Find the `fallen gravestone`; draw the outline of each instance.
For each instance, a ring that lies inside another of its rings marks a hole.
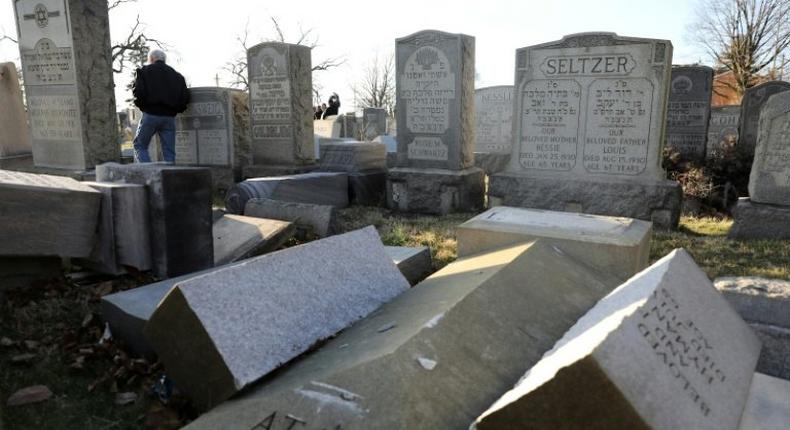
[[[15,63],[0,63],[0,159],[30,154],[32,149],[29,137],[26,112],[24,106]]]
[[[288,202],[277,200],[255,198],[247,201],[244,211],[244,216],[279,220],[293,222],[302,232],[301,236],[308,236],[327,237],[334,233],[336,226],[336,210],[333,206]]]
[[[758,130],[763,106],[769,99],[773,95],[790,90],[790,83],[782,81],[770,81],[750,88],[746,90],[742,98],[739,125],[739,130],[738,147],[745,153],[753,154],[758,141]]]
[[[225,215],[213,224],[214,246],[214,265],[218,266],[257,256],[278,249],[289,239],[293,236],[295,226],[289,222],[236,215]]]
[[[385,144],[365,142],[333,142],[321,144],[320,171],[344,172],[348,173],[349,191],[349,201],[353,204],[365,206],[380,206],[383,202],[386,188],[387,172],[386,149]]]
[[[96,174],[98,182],[115,182],[147,185],[152,267],[154,274],[161,278],[173,277],[212,267],[214,263],[213,249],[211,173],[207,168],[181,167],[162,164],[140,164],[122,165],[114,163],[107,163],[97,167]]]
[[[333,339],[315,352],[291,364],[274,378],[205,414],[186,428],[194,429],[239,428],[286,428],[294,421],[306,428],[327,429],[385,429],[394,428],[463,429],[516,380],[527,365],[537,362],[545,351],[581,316],[620,282],[590,269],[547,245],[536,243],[520,245],[456,261]]]
[[[475,165],[483,170],[489,175],[503,171],[509,162],[512,148],[513,85],[482,88],[475,90]]]
[[[317,343],[332,336],[408,289],[409,284],[387,255],[376,230],[369,228],[325,239],[242,262],[227,268],[179,283],[164,298],[146,325],[144,332],[176,384],[200,408],[209,409],[304,352]]]
[[[752,380],[749,396],[740,423],[739,430],[786,430],[790,419],[790,406],[787,401],[790,397],[790,382],[759,373],[755,373]]]
[[[672,58],[672,44],[667,40],[621,37],[613,33],[584,33],[566,36],[561,40],[516,50],[516,80],[513,151],[507,171],[492,175],[489,182],[489,204],[626,217],[652,221],[657,228],[676,229],[680,217],[682,190],[677,181],[668,181],[661,165]]]
[[[679,152],[683,160],[705,161],[706,153],[706,142],[711,111],[711,100],[713,93],[713,78],[714,70],[706,66],[673,66],[672,71],[667,115],[666,132],[666,146]]]
[[[496,207],[460,225],[457,230],[458,256],[463,257],[510,245],[541,239],[557,246],[564,252],[573,257],[605,272],[615,274],[625,280],[642,270],[648,266],[652,227],[649,222],[633,219],[505,207]]]
[[[264,198],[291,202],[333,206],[337,208],[345,208],[349,204],[348,181],[347,174],[334,172],[315,172],[296,175],[276,177],[268,177],[249,179],[236,185],[229,190],[225,198],[225,203],[227,211],[232,214],[243,214],[247,200]]]
[[[708,279],[684,250],[677,250],[627,282],[606,297],[576,323],[544,358],[528,371],[515,387],[478,418],[472,427],[477,430],[535,428],[631,428],[664,430],[685,429],[736,430],[748,396],[749,388],[760,351],[760,341],[713,287]]]
[[[415,285],[422,281],[432,273],[433,269],[433,263],[430,248],[425,246],[419,247],[398,247],[386,246],[387,253],[411,285]]]
[[[708,132],[707,145],[707,157],[710,159],[727,148],[734,148],[738,140],[738,132],[740,112],[740,105],[713,107],[711,110],[711,115]]]
[[[93,248],[101,202],[101,194],[92,188],[73,179],[57,176],[41,175],[0,170],[0,239],[0,257],[16,256],[49,257],[55,256],[80,258],[89,256]]]

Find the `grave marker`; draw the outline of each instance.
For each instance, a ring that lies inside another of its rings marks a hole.
[[[32,153],[27,124],[27,117],[23,103],[21,89],[18,78],[15,63],[0,63],[0,159],[28,154]]]
[[[758,141],[758,130],[761,112],[763,106],[769,99],[773,95],[782,92],[790,90],[790,83],[782,81],[770,81],[747,89],[741,101],[741,114],[739,124],[739,134],[738,145],[740,149],[746,153],[753,153]]]
[[[704,160],[706,155],[706,142],[711,111],[711,102],[713,83],[713,69],[705,66],[677,66],[672,68],[666,132],[667,136],[667,146],[678,151],[684,159],[700,161]]]
[[[733,147],[737,144],[740,113],[741,110],[740,105],[727,106],[713,107],[711,110],[711,115],[708,134],[707,155],[709,159],[717,152],[728,146]]]

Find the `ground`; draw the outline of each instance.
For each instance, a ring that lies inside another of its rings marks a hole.
[[[110,341],[98,344],[104,333],[98,304],[101,296],[151,282],[151,278],[141,275],[118,278],[85,278],[71,274],[66,278],[6,293],[7,299],[0,310],[0,429],[98,429],[179,428],[195,414],[179,396],[170,397],[167,407],[157,400],[151,389],[163,370],[159,364],[128,355],[121,346]],[[651,260],[656,261],[674,248],[685,247],[711,278],[728,275],[745,276],[749,275],[790,279],[790,241],[767,241],[741,242],[725,239],[732,221],[707,218],[683,218],[679,232],[656,232],[652,240]],[[437,270],[450,262],[456,257],[455,227],[474,214],[457,214],[439,218],[435,217],[395,215],[383,209],[351,208],[341,212],[342,230],[347,231],[370,225],[376,225],[386,245],[413,246],[426,245],[431,247]],[[5,401],[14,391],[33,385],[46,385],[54,394],[50,400],[40,404],[8,408]],[[138,400],[126,405],[115,405],[118,394],[135,393]]]

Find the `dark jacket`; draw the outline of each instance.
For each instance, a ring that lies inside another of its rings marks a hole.
[[[154,115],[173,117],[180,113],[185,111],[190,100],[190,96],[183,76],[162,61],[158,61],[152,64],[145,66],[137,70],[133,92],[135,105],[143,112]]]

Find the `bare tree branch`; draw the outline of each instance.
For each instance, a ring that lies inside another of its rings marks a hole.
[[[365,70],[361,81],[355,83],[352,88],[356,105],[362,107],[372,107],[385,108],[390,115],[394,113],[396,95],[395,90],[395,65],[394,54],[390,54],[382,63],[378,57],[372,60]]]
[[[137,0],[110,0],[112,1],[108,1],[108,10],[112,10],[121,5],[126,3],[137,2]]]

